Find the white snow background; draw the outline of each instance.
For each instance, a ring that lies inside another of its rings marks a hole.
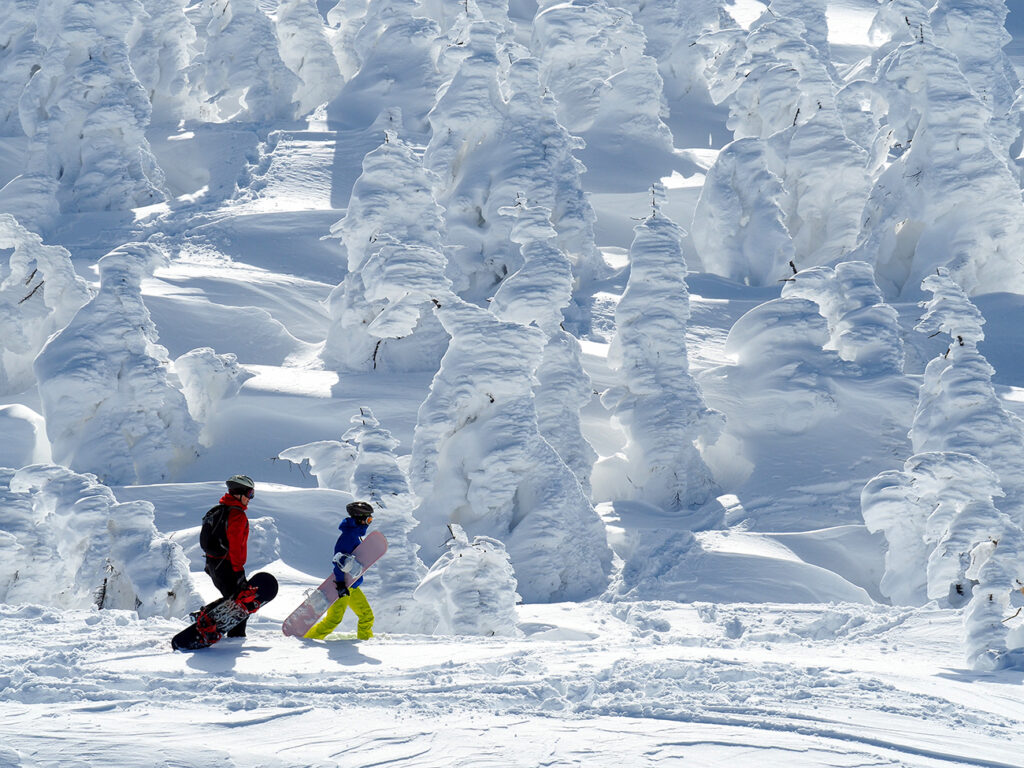
[[[1017,0],[421,0],[4,0],[0,17],[0,765],[6,768],[377,766],[835,766],[1024,766],[1024,345],[1024,205],[1022,199],[1024,12]],[[248,570],[275,574],[281,594],[250,621],[248,635],[193,654],[170,651],[169,639],[215,591],[203,572],[197,526],[235,472],[255,477]],[[370,498],[391,550],[365,577],[377,636],[356,643],[352,616],[325,642],[284,637],[280,622],[327,573],[345,503]]]

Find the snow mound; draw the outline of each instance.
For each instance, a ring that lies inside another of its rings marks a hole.
[[[440,617],[435,633],[456,635],[517,636],[515,606],[518,599],[515,576],[504,546],[497,540],[482,536],[475,537],[471,543],[461,527],[453,523],[449,527],[453,537],[447,543],[448,551],[437,560],[414,593],[414,598],[435,608]]]
[[[110,489],[96,481],[94,476],[75,473],[61,466],[39,464],[16,470],[0,469],[0,505],[5,509],[5,526],[0,535],[0,602],[41,604],[63,608],[113,608],[137,611],[140,617],[181,616],[199,603],[182,548],[156,530],[153,505],[145,501],[118,503]]]

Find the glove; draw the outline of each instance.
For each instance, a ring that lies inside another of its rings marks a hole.
[[[244,570],[233,572],[236,580],[235,589],[236,594],[244,589],[248,586],[248,582],[245,575]]]
[[[349,594],[349,590],[347,586],[341,581],[335,581],[338,596],[339,598],[347,596]]]

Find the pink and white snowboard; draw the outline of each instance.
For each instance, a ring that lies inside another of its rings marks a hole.
[[[282,631],[286,636],[303,637],[319,620],[338,596],[333,573],[304,598],[303,602],[283,621]],[[387,551],[387,543],[385,537],[378,531],[373,531],[367,535],[361,543],[352,553],[362,567],[362,573],[354,576],[350,574],[345,575],[346,586],[352,584],[374,563]]]

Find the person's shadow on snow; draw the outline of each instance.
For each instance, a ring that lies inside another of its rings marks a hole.
[[[267,647],[248,646],[243,642],[226,640],[210,647],[190,652],[190,657],[186,662],[187,666],[204,672],[221,674],[233,671],[239,657],[254,650],[267,650]]]
[[[382,663],[380,659],[361,653],[360,642],[355,640],[339,639],[341,640],[327,641],[324,644],[327,650],[328,656],[332,661],[349,666],[356,666],[364,664],[377,665]]]

